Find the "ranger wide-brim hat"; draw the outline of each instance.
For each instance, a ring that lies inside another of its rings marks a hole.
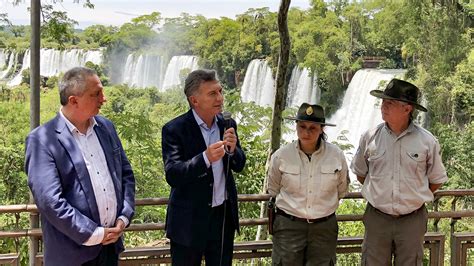
[[[311,122],[319,124],[326,126],[337,126],[334,124],[326,123],[325,121],[324,110],[320,105],[311,105],[307,103],[303,103],[299,108],[296,117],[286,117],[286,119],[294,120],[299,121],[304,121]]]
[[[418,102],[421,97],[421,93],[419,89],[414,85],[406,81],[401,80],[397,79],[392,79],[386,87],[384,91],[378,90],[374,90],[370,91],[370,94],[378,98],[396,100],[408,103],[412,105],[417,109],[424,112],[427,112],[427,109],[418,103]]]

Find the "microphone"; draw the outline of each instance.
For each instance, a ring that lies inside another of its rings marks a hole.
[[[231,126],[231,119],[232,115],[231,112],[227,111],[226,111],[222,112],[222,113],[224,121],[224,131],[230,128]],[[224,148],[225,148],[225,152],[228,154],[232,154],[230,152],[230,147],[226,145]]]
[[[222,113],[224,121],[224,126],[225,130],[226,130],[231,127],[230,124],[231,126],[231,121],[232,113],[228,111],[226,111],[222,112]]]

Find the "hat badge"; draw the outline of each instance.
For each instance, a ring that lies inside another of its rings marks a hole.
[[[306,114],[309,115],[309,116],[313,114],[313,109],[310,105],[306,110]]]

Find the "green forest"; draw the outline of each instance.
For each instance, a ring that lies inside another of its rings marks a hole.
[[[165,180],[161,151],[161,128],[166,122],[189,109],[182,88],[162,92],[154,88],[138,89],[114,83],[115,58],[135,52],[160,55],[169,58],[174,55],[194,55],[200,57],[200,66],[216,70],[224,87],[225,109],[239,115],[239,134],[242,146],[247,156],[247,164],[244,171],[235,177],[239,194],[255,194],[262,193],[269,147],[272,109],[241,101],[239,92],[247,67],[252,59],[261,58],[270,62],[275,76],[279,55],[279,38],[276,13],[265,7],[248,10],[234,19],[223,17],[217,19],[183,13],[179,17],[164,18],[158,10],[137,17],[119,27],[113,26],[93,25],[83,29],[76,29],[77,22],[69,18],[66,12],[55,11],[54,5],[44,5],[42,11],[41,48],[103,50],[105,58],[102,65],[86,64],[98,71],[104,85],[107,102],[100,112],[115,123],[136,177],[136,198],[168,197],[169,187]],[[427,128],[439,139],[444,164],[450,180],[440,189],[474,189],[474,124],[472,120],[474,113],[474,4],[467,0],[399,0],[393,1],[371,0],[352,1],[346,0],[310,0],[310,9],[290,8],[288,15],[288,25],[291,41],[289,69],[298,65],[318,74],[318,84],[321,90],[321,103],[329,114],[334,113],[340,106],[343,95],[353,74],[362,67],[363,57],[374,56],[385,58],[378,68],[403,68],[407,70],[404,78],[421,88],[429,109]],[[28,203],[29,193],[26,176],[23,170],[25,149],[24,142],[29,130],[29,72],[24,70],[21,86],[8,87],[5,80],[0,82],[0,205]],[[0,11],[0,49],[24,53],[29,48],[30,26],[12,24],[7,14]],[[43,78],[41,90],[41,124],[54,117],[60,107],[57,83],[59,77]],[[163,231],[126,233],[126,246],[141,246],[160,242],[164,239]],[[165,208],[139,207],[132,223],[163,223],[166,215]],[[1,230],[12,230],[29,227],[28,214],[0,214]],[[27,239],[15,239],[1,238],[0,253],[19,252],[23,253],[22,264],[27,265]],[[340,225],[340,235],[350,236],[363,235],[363,225],[359,222],[345,222]],[[361,201],[344,200],[337,213],[363,213],[365,203]],[[240,206],[240,218],[257,218],[260,214],[260,206],[245,203]],[[257,227],[243,227],[237,241],[255,239]],[[474,232],[474,221],[469,218],[458,221],[456,228],[460,231]],[[356,265],[359,258],[356,254],[338,256],[340,265]],[[457,202],[459,209],[472,209],[472,197]],[[449,232],[449,219],[442,219],[439,225],[443,232]],[[444,202],[441,208],[449,210],[451,202]],[[351,191],[357,191],[360,187],[353,183]],[[289,108],[284,113],[293,114],[296,110]],[[294,128],[284,128],[289,133]],[[94,4],[87,2],[90,9]]]

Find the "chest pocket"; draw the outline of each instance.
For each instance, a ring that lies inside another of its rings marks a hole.
[[[419,151],[413,151],[407,150],[405,160],[406,158],[407,168],[405,168],[407,171],[406,175],[409,177],[413,178],[418,177],[424,177],[426,173],[426,165],[427,155],[425,152]]]
[[[371,178],[377,179],[376,178],[384,175],[392,169],[394,167],[390,167],[389,162],[385,157],[385,150],[379,149],[380,150],[372,149],[369,145],[369,148],[366,155],[369,166],[369,171]]]
[[[289,192],[295,192],[299,190],[300,188],[301,171],[299,165],[290,164],[286,163],[282,163],[279,168],[280,171],[282,176],[281,182],[282,188],[283,189]]]
[[[321,189],[324,191],[337,191],[338,179],[338,172],[342,170],[342,166],[343,165],[332,162],[330,163],[326,163],[321,166]]]

